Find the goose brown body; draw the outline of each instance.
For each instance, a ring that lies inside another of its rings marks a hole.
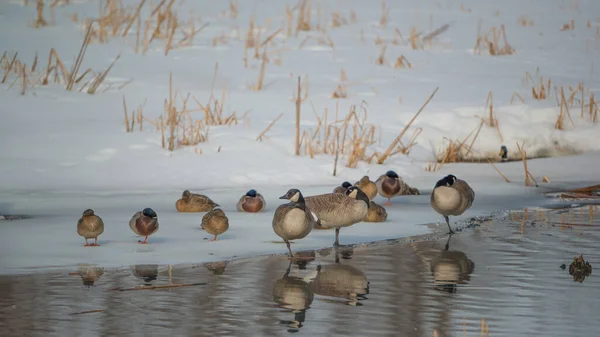
[[[84,238],[86,242],[84,246],[99,246],[97,242],[99,235],[103,233],[104,229],[104,224],[101,218],[95,214],[92,209],[86,209],[83,213],[77,223],[77,233]],[[95,240],[94,244],[88,244],[88,239],[93,239]]]
[[[444,217],[449,227],[450,233],[454,233],[450,227],[448,216],[457,216],[462,214],[471,207],[475,199],[475,193],[468,183],[465,181],[457,178],[453,175],[448,175],[437,182],[432,192],[430,199],[430,205],[435,211]]]
[[[377,195],[378,191],[377,190],[377,186],[374,182],[370,180],[369,176],[364,175],[359,181],[358,181],[353,185],[357,187],[358,187],[366,194],[370,201],[374,199]]]
[[[219,205],[213,201],[207,196],[201,194],[191,193],[188,189],[182,192],[182,197],[176,201],[176,209],[180,212],[207,212]]]
[[[229,228],[229,223],[228,218],[222,209],[219,208],[215,208],[203,215],[201,227],[203,229],[208,233],[214,236],[213,241],[217,241],[217,236],[222,234],[226,232]]]
[[[132,231],[139,236],[145,237],[144,241],[138,241],[143,244],[146,244],[149,236],[157,232],[159,228],[159,224],[158,219],[156,213],[151,209],[147,208],[142,211],[136,212],[129,221],[129,225]]]

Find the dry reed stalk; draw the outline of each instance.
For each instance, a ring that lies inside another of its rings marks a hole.
[[[91,310],[79,312],[71,313],[68,315],[79,315],[92,313],[96,313],[105,312],[105,309],[98,309],[94,310]]]
[[[116,62],[120,57],[120,55],[118,55],[110,65],[107,69],[106,69],[98,76],[93,79],[90,85],[87,90],[88,95],[89,94],[94,94],[99,87],[106,78],[106,77],[108,73],[112,68]]]
[[[511,101],[510,102],[512,105],[515,99],[516,98],[520,99],[520,101],[524,104],[526,104],[523,98],[520,94],[515,91],[511,97]]]
[[[380,26],[385,27],[383,28],[387,27],[387,24],[389,20],[389,10],[386,5],[386,1],[382,1],[382,14],[379,22]]]
[[[137,286],[133,288],[120,288],[120,287],[108,289],[111,291],[127,291],[146,290],[165,289],[172,288],[176,288],[192,286],[206,285],[209,283],[203,282],[198,282],[200,283],[177,284],[162,285],[144,286]]]
[[[252,86],[252,87],[254,91],[258,91],[262,90],[263,86],[265,70],[266,70],[266,64],[268,60],[264,51],[262,55],[260,69],[258,79],[256,84]]]
[[[395,68],[412,68],[412,64],[408,61],[404,55],[399,56],[393,66]]]
[[[311,31],[311,2],[310,0],[301,0],[299,5],[297,9],[298,13],[296,29],[296,33],[295,34],[297,38],[300,31]]]
[[[262,142],[263,138],[268,138],[266,135],[266,134],[272,127],[284,114],[282,112],[279,116],[272,121],[271,122],[259,135],[256,139],[257,140]]]
[[[71,91],[75,82],[79,69],[83,60],[84,55],[90,40],[90,34],[92,30],[92,26],[93,22],[90,22],[80,49],[79,53],[73,66],[71,70],[70,75],[67,82],[66,89],[67,91]]]
[[[381,48],[380,51],[380,53],[378,57],[375,62],[376,64],[380,65],[384,65],[385,63],[385,55],[387,47],[388,46],[384,44]]]
[[[514,48],[508,43],[507,39],[504,25],[501,25],[500,28],[496,27],[492,27],[488,33],[481,35],[481,21],[478,24],[478,31],[476,40],[474,48],[474,54],[478,55],[482,55],[483,51],[487,51],[490,56],[494,56],[511,55],[515,53]]]
[[[296,156],[300,156],[300,122],[301,110],[302,98],[301,93],[302,95],[301,88],[301,79],[299,75],[298,77],[297,88],[297,93],[295,102],[296,110],[296,124],[295,145],[295,152]]]
[[[380,156],[378,156],[377,161],[378,164],[383,164],[391,154],[393,150],[400,141],[410,126],[431,100],[439,89],[437,86],[436,88],[429,97],[409,122],[403,129],[401,132],[394,140],[389,146],[385,152]]]
[[[490,91],[487,97],[486,101],[486,105],[485,109],[487,109],[489,105],[489,116],[488,125],[491,127],[495,127],[497,123],[497,121],[494,115],[493,108],[493,95],[492,91]]]
[[[535,186],[531,183],[530,179],[534,181],[536,187],[538,187],[538,185],[533,176],[528,169],[527,164],[527,158],[526,151],[524,148],[524,142],[521,146],[517,141],[517,147],[521,156],[522,161],[523,163],[525,175],[525,185],[528,186]]]
[[[48,23],[44,18],[43,14],[44,10],[44,0],[37,0],[36,9],[36,18],[33,25],[35,29],[36,28],[43,27],[48,25]]]
[[[510,183],[510,180],[503,174],[501,172],[491,161],[491,160],[488,159],[488,162],[496,171],[507,183]]]
[[[565,115],[569,117],[570,120],[573,127],[575,126],[570,114],[568,105],[564,93],[564,89],[565,88],[561,87],[560,94],[560,101],[559,106],[560,110],[559,115],[555,123],[555,128],[559,130],[564,130],[564,121]]]

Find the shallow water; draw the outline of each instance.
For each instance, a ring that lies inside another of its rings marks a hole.
[[[303,260],[294,261],[287,275],[288,260],[281,255],[194,266],[175,266],[137,265],[130,269],[104,270],[97,266],[82,266],[78,269],[60,272],[0,276],[0,335],[115,336],[180,335],[198,336],[231,335],[256,336],[285,335],[297,331],[299,335],[424,336],[485,336],[487,331],[492,336],[595,336],[600,327],[598,318],[600,281],[594,274],[577,281],[569,274],[568,267],[575,255],[581,254],[594,266],[600,258],[597,248],[600,231],[600,208],[587,206],[580,209],[542,211],[512,212],[479,224],[451,238],[446,252],[447,236],[437,241],[391,243],[302,252]],[[196,284],[185,287],[148,290],[127,290],[143,285],[190,284]],[[566,271],[559,267],[566,263]]]

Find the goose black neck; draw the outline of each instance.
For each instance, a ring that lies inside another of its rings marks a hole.
[[[356,199],[364,201],[367,205],[368,206],[370,205],[370,201],[368,197],[361,189],[357,188],[356,190],[357,192]]]

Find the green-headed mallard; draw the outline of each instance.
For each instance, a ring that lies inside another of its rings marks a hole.
[[[431,207],[438,213],[444,216],[444,217],[449,229],[449,234],[454,234],[450,226],[448,216],[452,215],[457,216],[461,214],[471,207],[475,197],[475,193],[465,180],[457,179],[455,175],[450,174],[439,180],[436,184],[431,195],[430,200]]]
[[[339,246],[339,232],[341,227],[347,227],[364,220],[368,212],[369,200],[366,194],[359,188],[351,185],[344,194],[334,193],[330,193],[312,196],[305,198],[306,205],[315,218],[316,222],[316,227],[329,228],[335,228],[335,239],[334,246]]]
[[[264,197],[254,189],[250,189],[246,194],[241,197],[236,205],[237,210],[240,212],[259,212],[265,209],[266,203]]]
[[[367,215],[364,220],[366,222],[385,222],[387,218],[387,212],[385,208],[384,207],[377,204],[373,201],[370,201]]]
[[[374,182],[370,180],[369,176],[365,175],[359,181],[355,182],[354,186],[358,187],[366,194],[369,199],[370,200],[372,200],[376,197],[377,193],[377,186]]]
[[[279,198],[290,200],[290,202],[279,206],[275,210],[272,222],[272,226],[275,234],[282,238],[286,244],[290,254],[290,258],[294,258],[289,241],[301,239],[307,236],[313,228],[314,224],[314,219],[306,205],[304,198],[299,190],[294,188],[287,191],[287,193]]]
[[[385,205],[391,205],[391,198],[392,198],[398,195],[405,194],[403,190],[407,186],[403,181],[395,172],[390,170],[384,174],[379,177],[376,181],[376,185],[378,194],[388,199]]]
[[[176,209],[180,212],[206,212],[220,205],[218,205],[207,196],[199,194],[192,193],[188,190],[184,190],[181,198],[177,200],[176,205]]]
[[[339,193],[344,194],[346,191],[348,187],[353,186],[348,181],[344,181],[341,185],[334,188],[333,193]]]
[[[228,219],[223,210],[218,207],[211,210],[204,215],[202,219],[201,228],[210,234],[215,236],[211,241],[217,241],[217,235],[221,235],[227,231],[229,227],[229,223]]]
[[[81,217],[77,223],[77,233],[84,238],[86,242],[84,246],[99,246],[98,241],[98,236],[103,233],[104,229],[104,224],[102,220],[99,216],[95,215],[93,209],[88,209],[83,212]],[[93,244],[88,244],[88,239],[93,239],[95,240]]]
[[[149,208],[145,208],[141,212],[139,211],[134,214],[129,223],[130,227],[135,234],[146,238],[142,241],[137,241],[142,244],[147,244],[147,240],[149,236],[155,233],[159,228],[159,224],[156,213],[153,209]]]

